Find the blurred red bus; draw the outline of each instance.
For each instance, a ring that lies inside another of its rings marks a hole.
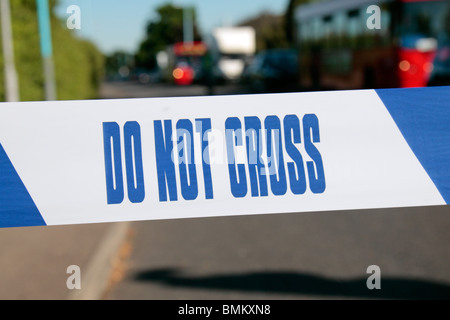
[[[321,88],[340,89],[407,87],[418,87],[427,86],[434,67],[434,60],[440,44],[448,44],[450,35],[450,1],[440,0],[329,0],[300,6],[296,10],[297,37],[300,55],[300,82],[303,87],[317,89]],[[369,24],[379,17],[379,28],[369,28]],[[379,9],[379,16],[373,9],[372,5],[376,5]]]

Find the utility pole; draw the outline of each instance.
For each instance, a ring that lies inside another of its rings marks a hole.
[[[191,7],[184,7],[183,10],[183,42],[186,44],[192,44],[194,39],[194,31],[193,12],[193,8]]]
[[[52,43],[51,30],[49,8],[48,4],[48,0],[37,0],[37,5],[40,40],[41,53],[43,61],[43,65],[45,82],[45,96],[46,100],[56,100],[56,87],[54,69],[52,49]]]
[[[2,41],[4,64],[5,86],[5,93],[6,101],[10,102],[14,102],[19,101],[19,93],[18,78],[17,73],[15,68],[14,57],[13,39],[12,34],[12,29],[10,9],[10,5],[9,0],[0,0],[0,18],[2,33]]]

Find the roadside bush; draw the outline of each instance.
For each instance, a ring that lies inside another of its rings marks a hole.
[[[87,99],[98,98],[99,85],[103,77],[103,56],[93,44],[85,40],[80,39],[71,31],[66,28],[65,22],[58,19],[55,15],[51,14],[52,37],[55,73],[58,100]],[[40,53],[38,23],[36,9],[36,1],[24,0],[12,0],[11,7],[15,61],[19,80],[20,96],[20,101],[33,101],[44,100],[44,80],[42,60]],[[5,101],[5,95],[3,63],[2,51],[0,49],[0,101]],[[50,5],[52,9],[56,6],[57,1],[51,0]]]

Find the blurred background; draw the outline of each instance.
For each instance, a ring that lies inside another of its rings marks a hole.
[[[101,98],[103,88],[129,95],[149,96],[162,95],[166,96],[239,93],[282,92],[293,91],[401,87],[411,87],[448,84],[450,76],[450,7],[448,1],[419,1],[281,0],[275,1],[261,0],[244,4],[235,0],[225,4],[212,4],[205,1],[133,1],[133,5],[126,5],[123,1],[49,0],[54,85],[56,100]],[[45,100],[45,73],[40,51],[40,35],[36,1],[11,1],[11,27],[14,65],[17,76],[17,94],[21,101]],[[0,81],[0,100],[5,101],[5,76]],[[0,55],[0,68],[5,69],[4,49]],[[74,4],[79,11],[73,11]]]
[[[321,90],[433,86],[450,84],[450,1],[440,0],[309,0],[208,1],[204,0],[151,1],[141,0],[1,0],[0,101],[68,100],[294,92]],[[107,224],[0,230],[0,299],[47,299],[75,297],[66,286],[66,266],[76,263],[92,277],[92,270],[101,270],[106,282],[84,286],[77,298],[92,289],[98,294],[89,296],[101,299],[198,299],[373,298],[450,298],[450,217],[448,207],[432,207],[307,214],[218,218],[132,223],[125,225],[116,242],[111,241],[111,229],[118,224]],[[380,265],[384,285],[380,291],[369,291],[365,284],[367,277],[366,268],[372,264]],[[106,250],[109,254],[106,265],[93,267]],[[108,249],[104,239],[118,246]]]

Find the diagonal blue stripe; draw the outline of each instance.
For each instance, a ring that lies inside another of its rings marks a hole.
[[[450,204],[450,86],[445,87],[412,88],[408,89],[385,89],[375,90],[385,105],[408,144],[437,188],[447,204]]]
[[[23,183],[18,175],[4,149],[0,143],[0,228],[7,227],[41,226],[46,224]]]

